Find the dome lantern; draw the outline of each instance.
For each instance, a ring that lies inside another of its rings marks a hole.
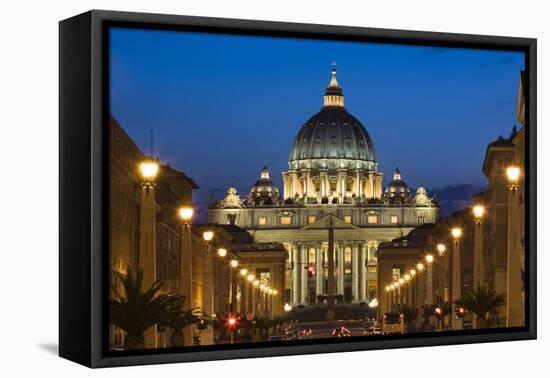
[[[344,98],[341,86],[340,87],[336,77],[336,71],[335,64],[333,64],[332,75],[329,85],[325,90],[324,101],[324,107],[337,107],[344,108]]]

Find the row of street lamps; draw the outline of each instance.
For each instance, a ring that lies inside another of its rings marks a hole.
[[[139,164],[139,170],[142,179],[141,184],[142,191],[140,213],[140,245],[139,268],[144,271],[144,285],[150,285],[157,280],[156,271],[155,198],[156,179],[160,169],[158,161],[150,158]],[[185,296],[187,309],[194,308],[193,295],[193,253],[191,228],[194,211],[192,207],[184,206],[179,208],[177,214],[181,222],[180,249],[180,294]],[[227,323],[232,327],[230,323],[236,321],[237,299],[237,278],[240,273],[242,283],[241,290],[243,294],[246,289],[246,284],[250,285],[250,299],[246,307],[241,297],[241,309],[247,307],[253,314],[254,308],[253,298],[256,290],[264,296],[264,308],[267,312],[270,307],[269,300],[278,295],[278,291],[264,284],[244,267],[240,267],[239,259],[233,257],[229,261],[229,265],[232,269],[231,276],[230,314]],[[205,230],[201,235],[206,244],[206,254],[212,254],[212,245],[215,235],[213,230]],[[156,326],[146,333],[146,338],[151,347],[156,347]],[[227,248],[219,247],[216,252],[223,262],[229,254]],[[192,339],[192,329],[188,326],[184,333],[187,344]],[[206,292],[211,292],[213,280],[205,280],[204,287]],[[212,313],[211,300],[206,300],[204,304],[204,310],[208,313]],[[206,264],[205,270],[213,272],[210,259]]]
[[[519,202],[517,195],[521,173],[520,167],[510,165],[506,170],[509,186],[508,247],[507,307],[507,326],[514,325],[519,325],[517,318],[522,314],[521,308],[517,309],[521,304],[520,292],[518,282],[521,276],[520,249],[517,242],[518,237],[516,224],[513,220],[517,213]],[[440,271],[440,287],[443,287],[444,293],[443,299],[445,302],[452,301],[452,315],[461,310],[454,302],[461,297],[461,269],[460,240],[463,235],[463,230],[459,227],[453,227],[450,231],[453,243],[452,256],[452,278],[451,295],[449,299],[447,285],[449,262],[446,253],[447,248],[445,244],[440,243],[435,246],[440,258],[443,259],[443,271]],[[433,294],[432,265],[435,259],[433,254],[428,253],[423,260],[417,263],[416,268],[411,269],[401,277],[397,278],[391,283],[385,286],[390,310],[395,305],[399,306],[404,304],[405,300],[402,295],[401,290],[406,287],[409,294],[407,303],[411,303],[409,282],[424,270],[424,263],[426,263],[426,295],[425,304],[433,305]],[[472,209],[474,220],[474,288],[486,284],[485,276],[485,265],[483,249],[483,235],[482,224],[486,211],[485,207],[480,204],[475,204]],[[455,316],[451,316],[452,320],[452,329],[462,329],[462,321]],[[509,314],[515,310],[520,315],[516,315],[514,320]]]

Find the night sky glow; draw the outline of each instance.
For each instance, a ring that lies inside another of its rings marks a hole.
[[[384,185],[390,180],[395,167],[399,167],[404,180],[412,187],[422,186],[434,188],[457,184],[485,185],[486,181],[481,171],[486,145],[500,135],[507,136],[515,122],[516,101],[519,73],[524,67],[524,53],[413,46],[206,34],[199,33],[123,29],[112,29],[111,34],[111,113],[145,153],[150,151],[150,129],[154,128],[154,154],[193,178],[201,188],[193,194],[197,202],[204,202],[213,194],[219,197],[233,184],[242,196],[258,178],[263,164],[269,167],[272,178],[282,191],[282,171],[286,169],[291,146],[302,124],[321,108],[324,89],[330,79],[331,62],[337,62],[338,80],[343,88],[347,110],[361,121],[373,139],[380,170],[385,173]]]

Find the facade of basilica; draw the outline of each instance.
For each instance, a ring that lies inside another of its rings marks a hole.
[[[347,303],[367,303],[377,298],[377,248],[380,242],[401,238],[420,225],[437,223],[439,216],[439,206],[422,186],[414,191],[404,182],[398,169],[394,173],[392,181],[383,189],[382,183],[383,173],[379,171],[373,142],[366,129],[344,106],[344,96],[333,68],[331,79],[324,96],[324,106],[301,127],[291,147],[287,171],[283,173],[283,193],[270,178],[270,172],[264,166],[259,179],[242,198],[234,187],[228,188],[226,197],[212,203],[208,213],[210,223],[234,224],[248,231],[257,243],[283,243],[288,253],[286,268],[285,301],[295,306],[312,304],[325,301],[327,292],[327,243],[329,225],[334,228],[337,299]]]

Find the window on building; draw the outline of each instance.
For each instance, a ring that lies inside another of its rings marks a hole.
[[[392,281],[398,281],[401,275],[401,269],[397,267],[394,267],[392,270]]]
[[[266,225],[267,221],[265,216],[262,216],[258,217],[258,225]]]
[[[315,265],[316,261],[316,251],[314,248],[310,248],[308,252],[308,263],[311,265]]]
[[[378,222],[378,216],[376,215],[369,215],[367,219],[368,224],[377,224]]]
[[[311,215],[309,216],[308,217],[308,224],[312,224],[316,222],[316,216],[312,215]]]
[[[259,278],[260,284],[269,285],[270,283],[270,278],[271,280],[269,269],[259,269],[256,271],[256,275],[260,277]]]
[[[352,222],[352,216],[350,215],[345,215],[344,217],[344,221],[347,223],[351,224]]]
[[[281,216],[280,219],[280,224],[283,225],[288,225],[292,224],[292,218],[289,216]]]
[[[352,252],[350,247],[346,247],[344,251],[344,259],[345,263],[351,263],[352,257]]]
[[[425,216],[426,216],[425,212],[417,212],[417,222],[421,224],[424,224],[425,222]]]
[[[390,222],[392,224],[397,224],[398,222],[398,216],[396,215],[391,215]]]

